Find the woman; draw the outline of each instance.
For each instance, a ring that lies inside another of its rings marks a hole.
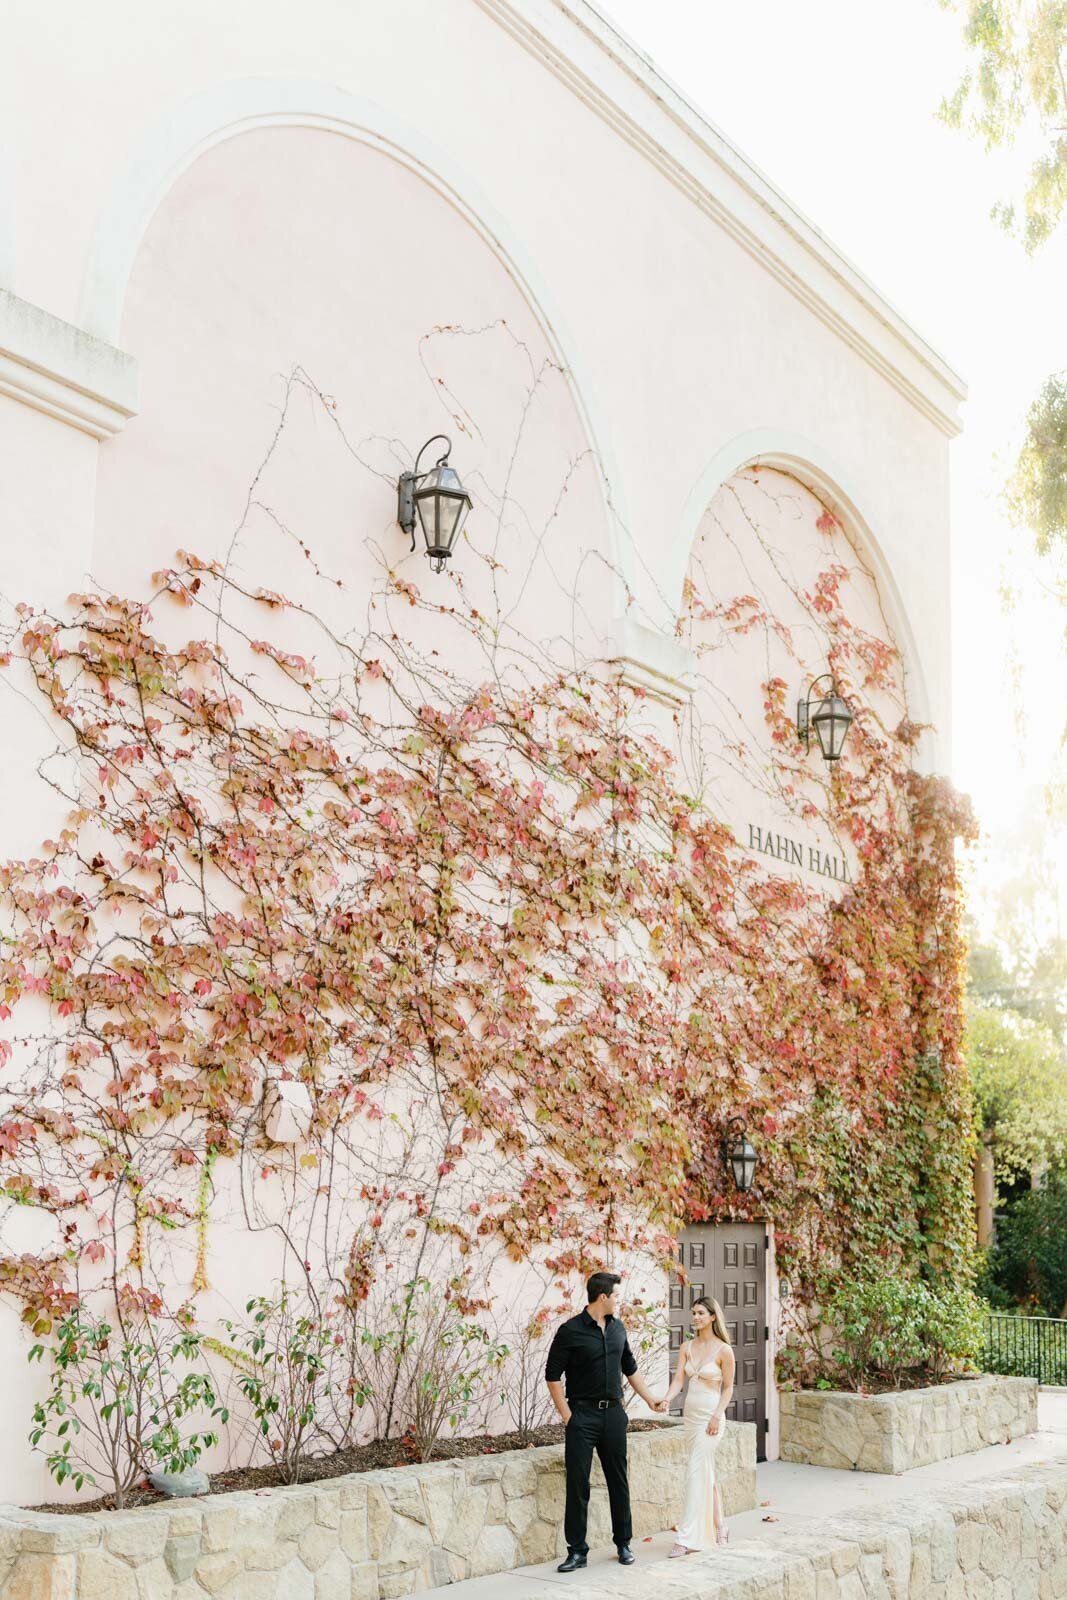
[[[695,1301],[690,1311],[695,1335],[680,1348],[677,1370],[664,1399],[668,1404],[689,1382],[683,1412],[686,1444],[688,1448],[684,1509],[670,1557],[680,1557],[715,1544],[726,1544],[728,1537],[720,1491],[715,1481],[714,1461],[726,1410],[732,1399],[735,1361],[719,1302],[703,1296]]]

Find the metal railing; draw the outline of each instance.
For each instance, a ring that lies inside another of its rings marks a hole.
[[[1067,1320],[1003,1315],[998,1314],[987,1317],[986,1340],[983,1362],[985,1370],[992,1373],[1035,1377],[1040,1384],[1067,1385]]]

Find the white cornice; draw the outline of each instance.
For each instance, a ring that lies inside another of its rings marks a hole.
[[[950,438],[961,430],[957,409],[967,392],[965,383],[843,255],[633,46],[586,0],[477,0],[478,4],[722,228]]]
[[[130,356],[99,339],[0,288],[0,392],[99,440],[115,435],[138,410],[136,361]]]
[[[616,620],[606,651],[606,658],[617,680],[673,709],[686,704],[692,696],[696,663],[690,651],[676,638],[656,631],[625,615]]]

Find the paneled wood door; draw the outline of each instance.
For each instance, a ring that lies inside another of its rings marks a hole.
[[[669,1281],[669,1322],[672,1372],[683,1340],[691,1335],[689,1308],[703,1294],[718,1300],[723,1309],[736,1362],[734,1397],[726,1413],[729,1418],[757,1424],[757,1459],[765,1459],[767,1424],[766,1368],[767,1360],[767,1265],[768,1237],[765,1225],[749,1223],[695,1224],[685,1228],[678,1241],[678,1257],[689,1279],[686,1285],[672,1272]],[[681,1396],[672,1405],[672,1411],[682,1412]]]

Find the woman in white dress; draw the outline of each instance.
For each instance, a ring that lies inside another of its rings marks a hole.
[[[689,1383],[683,1410],[687,1457],[684,1509],[670,1557],[679,1557],[718,1544],[725,1544],[728,1538],[720,1491],[715,1479],[715,1458],[726,1410],[732,1398],[735,1369],[735,1360],[719,1303],[703,1296],[695,1301],[690,1311],[695,1335],[680,1350],[676,1372],[665,1397],[667,1403]]]

